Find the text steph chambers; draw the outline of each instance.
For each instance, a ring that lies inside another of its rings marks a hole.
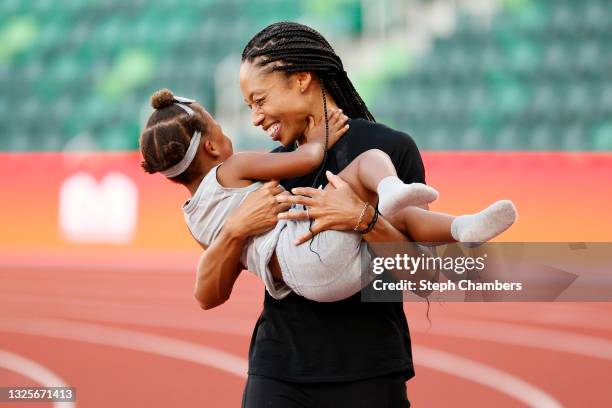
[[[373,288],[379,291],[413,291],[417,290],[442,292],[459,290],[472,291],[522,291],[522,283],[518,282],[501,282],[497,280],[493,282],[476,282],[466,279],[455,282],[450,281],[444,282],[432,282],[424,279],[417,282],[408,280],[401,280],[397,282],[386,282],[377,279],[372,282]]]

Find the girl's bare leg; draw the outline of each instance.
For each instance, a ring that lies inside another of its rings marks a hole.
[[[401,210],[387,219],[392,223],[392,225],[416,242],[430,243],[434,242],[439,243],[449,243],[456,242],[451,233],[451,226],[456,217],[452,215],[444,213],[427,210],[414,206],[409,206]]]
[[[372,204],[377,200],[378,192],[382,192],[379,208],[384,216],[391,222],[393,226],[417,242],[435,243],[470,242],[486,242],[509,228],[517,219],[516,209],[511,201],[507,200],[498,201],[476,214],[463,215],[456,217],[448,214],[426,210],[416,206],[410,201],[416,199],[422,203],[429,202],[437,197],[437,192],[429,187],[419,183],[405,184],[398,179],[396,171],[388,155],[379,150],[368,150],[360,155],[343,170],[338,175],[347,182],[361,199]],[[386,213],[382,211],[383,200],[386,200]],[[391,186],[382,186],[386,183]]]
[[[383,152],[379,150],[368,150],[360,155],[338,174],[344,181],[348,183],[356,194],[363,200],[373,205],[378,200],[377,188],[381,181],[390,176],[397,176],[395,168],[390,158]],[[417,242],[455,242],[451,235],[451,224],[455,217],[446,214],[429,211],[415,206],[407,206],[387,217],[393,226]]]
[[[347,182],[360,197],[366,201],[374,203],[378,194],[382,193],[380,197],[379,209],[385,217],[409,205],[421,205],[434,201],[437,197],[437,192],[433,188],[420,183],[405,184],[397,177],[397,173],[391,160],[387,154],[377,149],[373,149],[365,152],[356,157],[346,168],[339,173],[340,177]]]

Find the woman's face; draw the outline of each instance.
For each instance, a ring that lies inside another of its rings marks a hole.
[[[288,75],[282,72],[274,71],[257,66],[253,63],[244,61],[240,69],[240,85],[245,101],[251,110],[253,126],[262,128],[272,140],[277,141],[286,146],[302,138],[307,124],[307,116],[312,112],[308,97],[300,89],[300,74],[294,74]]]

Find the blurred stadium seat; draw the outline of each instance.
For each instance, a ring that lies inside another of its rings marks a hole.
[[[196,97],[215,113],[215,69],[229,53],[238,54],[248,39],[263,26],[277,20],[303,20],[322,30],[332,40],[338,37],[352,39],[356,45],[367,33],[364,29],[364,0],[309,1],[267,0],[196,1],[170,0],[147,2],[140,0],[81,1],[77,0],[24,2],[17,0],[4,0],[0,5],[0,151],[62,150],[74,139],[87,138],[100,150],[135,150],[137,137],[149,94],[161,87],[169,87],[178,93]],[[486,28],[458,9],[456,26],[450,36],[437,38],[426,52],[414,58],[398,72],[384,73],[366,99],[378,119],[413,135],[422,149],[447,150],[459,149],[544,150],[612,150],[612,4],[605,0],[569,1],[499,1],[499,8]],[[406,1],[406,8],[418,1]]]
[[[483,29],[466,16],[459,16],[455,33],[450,37],[436,40],[431,50],[401,75],[391,78],[371,104],[378,116],[384,117],[389,124],[410,131],[423,149],[570,150],[612,150],[611,139],[612,111],[610,106],[612,75],[610,61],[612,54],[612,5],[609,1],[591,0],[579,2],[549,0],[507,2],[494,17],[489,29]]]

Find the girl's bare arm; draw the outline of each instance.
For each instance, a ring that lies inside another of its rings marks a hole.
[[[311,173],[316,170],[322,161],[325,147],[325,131],[323,122],[316,125],[311,118],[306,135],[308,142],[298,147],[295,151],[282,153],[246,152],[235,154],[225,161],[219,169],[220,181],[230,187],[232,183],[244,180],[259,180],[282,179],[301,176]],[[347,131],[349,126],[344,124],[348,118],[337,109],[330,112],[328,123],[329,127],[330,146]]]

